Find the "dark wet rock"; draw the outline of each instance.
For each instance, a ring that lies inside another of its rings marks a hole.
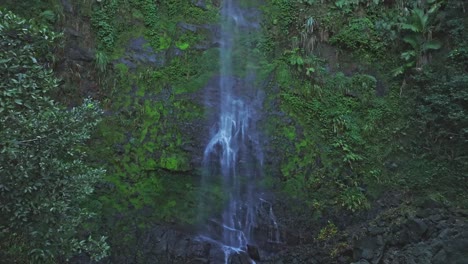
[[[425,233],[427,231],[428,227],[423,220],[419,219],[410,219],[407,224],[410,238],[414,241],[417,241],[421,239]]]
[[[83,37],[83,34],[80,32],[72,28],[68,28],[68,27],[64,29],[64,32],[67,36],[75,38],[79,38]]]
[[[220,248],[215,248],[212,243],[198,239],[192,230],[170,225],[157,225],[146,231],[141,230],[136,232],[138,238],[135,245],[128,245],[128,249],[124,251],[115,251],[110,259],[111,263],[125,263],[125,260],[132,251],[139,252],[143,255],[145,260],[141,263],[172,263],[177,264],[196,263],[200,264],[217,263],[224,259],[224,254]]]
[[[181,31],[187,31],[199,34],[206,35],[206,38],[193,46],[197,50],[206,50],[212,48],[219,47],[221,44],[221,28],[219,25],[205,24],[199,25],[191,24],[183,22],[180,22],[177,24]]]
[[[431,253],[430,246],[423,243],[416,244],[411,244],[401,249],[391,248],[385,255],[383,259],[383,263],[406,263],[410,264],[423,263],[431,263],[431,257],[432,257]]]
[[[129,44],[127,49],[127,53],[134,61],[146,64],[152,64],[156,66],[163,66],[165,61],[163,54],[160,52],[155,52],[152,47],[150,47],[148,42],[142,37],[140,37],[131,40]]]
[[[429,220],[433,221],[434,222],[440,222],[438,221],[442,220],[443,216],[439,214],[434,214],[436,215],[429,216]]]
[[[427,198],[429,199],[425,199],[420,206],[422,208],[430,209],[439,208],[443,208],[444,206],[444,205],[437,201]]]
[[[260,255],[258,247],[251,245],[247,245],[247,252],[251,259],[256,261],[260,261]]]
[[[206,258],[197,258],[193,259],[191,263],[198,264],[209,264],[210,262],[210,260]]]
[[[234,253],[229,257],[228,262],[230,264],[250,264],[252,263],[251,260],[246,252],[240,251],[242,252],[238,252]]]
[[[378,76],[374,76],[376,79],[377,80],[376,85],[376,95],[380,97],[385,96],[388,92],[388,88],[387,86],[382,79],[377,77]]]
[[[371,263],[387,263],[391,264],[404,263],[468,263],[468,254],[465,249],[468,248],[468,232],[463,231],[468,227],[466,219],[459,219],[448,210],[438,209],[426,209],[419,210],[416,214],[419,218],[411,217],[406,218],[405,214],[395,214],[384,217],[379,220],[389,226],[381,236],[384,246],[379,248],[378,237],[374,236],[381,231],[376,232],[374,227],[369,227],[366,233],[368,236],[355,243],[354,256],[355,261],[362,259],[366,259]],[[381,254],[381,258],[376,258],[376,254]],[[371,252],[375,253],[371,259]]]
[[[94,60],[94,52],[89,49],[81,47],[77,47],[75,46],[73,47],[69,47],[66,53],[67,58],[71,60],[82,61],[86,62],[90,62]]]
[[[383,250],[383,245],[382,238],[380,237],[366,237],[357,242],[356,246],[354,250],[354,259],[361,259],[372,260],[376,258],[379,258]]]
[[[71,0],[61,0],[61,1],[63,8],[64,11],[71,14],[74,11],[73,6],[70,1]]]
[[[432,259],[432,263],[437,264],[442,264],[447,262],[445,262],[447,259],[447,252],[443,249],[441,249],[434,255]]]
[[[464,234],[460,238],[449,241],[443,244],[443,249],[438,252],[433,258],[433,263],[436,264],[449,263],[453,263],[468,264],[468,235]]]
[[[206,1],[204,0],[191,0],[191,3],[195,6],[204,10],[207,10]]]
[[[212,48],[219,47],[221,44],[221,29],[219,25],[212,25],[208,24],[200,25],[196,25],[184,23],[179,23],[179,27],[180,27],[184,30],[192,31],[193,32],[197,31],[197,32],[201,33],[203,32],[208,35],[207,36],[203,41],[201,41],[194,46],[195,49],[200,50],[206,50]]]
[[[363,259],[360,260],[356,262],[350,263],[353,264],[370,264],[367,260]]]
[[[136,68],[139,65],[148,65],[156,67],[161,67],[165,65],[166,61],[166,57],[164,52],[155,52],[149,44],[147,40],[143,37],[136,37],[138,38],[131,39],[128,44],[124,56],[116,61],[116,62],[125,64],[128,67],[132,69]]]
[[[376,235],[383,234],[385,231],[386,230],[385,227],[379,226],[372,226],[368,228],[368,232],[369,230],[370,235],[374,236]]]
[[[202,242],[193,244],[190,250],[194,253],[192,254],[198,257],[205,257],[209,256],[212,246],[210,243],[206,242]]]
[[[468,210],[461,209],[457,209],[453,211],[454,214],[461,217],[466,217],[464,218],[468,217]]]
[[[420,263],[459,263],[468,264],[468,230],[468,224],[467,217],[437,203],[433,203],[428,207],[406,203],[402,206],[403,196],[396,194],[384,194],[364,216],[357,215],[347,216],[347,221],[340,221],[342,217],[330,215],[322,217],[329,220],[339,227],[339,231],[336,236],[324,241],[299,236],[309,233],[311,238],[316,237],[322,227],[327,225],[319,220],[313,221],[316,226],[308,226],[307,220],[301,221],[297,214],[288,221],[287,216],[292,214],[277,207],[282,203],[275,200],[275,211],[281,224],[282,232],[286,231],[298,235],[298,240],[284,239],[285,245],[277,251],[276,256],[268,258],[264,263],[275,263],[276,259],[287,263],[348,263],[393,264],[409,263],[413,264]]]
[[[199,26],[193,24],[189,24],[184,22],[180,22],[176,25],[178,25],[178,27],[184,30],[186,30],[192,32],[196,32],[199,28]]]
[[[171,48],[169,54],[170,52],[170,57],[175,57],[182,56],[184,53],[181,49],[177,48]]]

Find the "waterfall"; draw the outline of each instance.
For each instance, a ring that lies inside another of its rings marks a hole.
[[[225,199],[221,213],[212,217],[200,237],[220,247],[224,253],[224,262],[228,263],[231,255],[247,251],[247,247],[256,243],[253,232],[258,226],[258,213],[264,203],[260,193],[258,183],[262,175],[263,156],[256,125],[259,118],[259,110],[261,106],[261,97],[253,84],[255,79],[255,72],[249,71],[242,78],[234,69],[245,69],[249,58],[238,59],[239,50],[245,52],[245,48],[239,43],[239,39],[242,34],[258,34],[259,22],[257,13],[253,15],[237,6],[233,0],[224,0],[221,10],[222,17],[220,41],[220,62],[219,79],[217,90],[219,94],[219,107],[209,140],[204,151],[203,160],[205,174],[204,183],[220,178],[220,182],[222,193]],[[279,240],[279,230],[271,207],[266,216],[270,218],[274,230],[269,231],[268,241],[274,241]],[[252,259],[250,263],[256,263]]]

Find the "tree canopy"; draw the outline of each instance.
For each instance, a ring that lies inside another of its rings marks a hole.
[[[66,259],[79,252],[88,252],[93,259],[99,259],[106,256],[107,245],[104,237],[96,238],[86,233],[80,233],[78,228],[94,214],[80,206],[93,191],[93,187],[104,173],[102,169],[89,167],[86,163],[86,154],[83,147],[85,142],[90,139],[91,131],[97,124],[102,111],[97,103],[87,99],[81,106],[66,109],[47,96],[50,91],[57,88],[58,82],[49,66],[53,61],[53,54],[51,48],[58,44],[60,36],[47,28],[34,25],[34,21],[27,21],[10,12],[0,10],[0,153],[0,234],[1,260],[10,263],[21,263],[30,262],[51,263]]]

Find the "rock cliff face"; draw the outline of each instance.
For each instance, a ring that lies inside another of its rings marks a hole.
[[[371,264],[430,263],[468,263],[468,254],[466,250],[468,243],[468,233],[466,229],[468,225],[468,212],[446,207],[431,200],[418,205],[406,202],[401,198],[401,194],[387,194],[382,199],[378,200],[368,212],[354,215],[329,215],[327,219],[334,220],[337,224],[337,232],[324,239],[319,236],[320,231],[325,229],[309,227],[310,235],[298,240],[284,246],[272,259],[261,263],[354,263]],[[289,227],[291,234],[300,237],[297,231]],[[299,230],[302,225],[298,225]]]
[[[273,204],[281,231],[281,243],[264,244],[257,246],[249,245],[245,253],[240,253],[231,257],[229,264],[239,264],[250,263],[250,259],[255,259],[257,263],[282,264],[304,263],[417,264],[426,263],[443,264],[447,263],[460,264],[468,263],[468,212],[447,207],[434,202],[428,202],[418,205],[406,204],[399,193],[389,198],[385,197],[377,201],[368,212],[353,215],[348,213],[329,213],[321,219],[312,220],[305,206],[303,212],[292,211],[287,203],[278,199]],[[192,229],[182,228],[174,224],[162,224],[153,226],[144,232],[136,228],[137,243],[121,251],[115,251],[111,259],[112,263],[219,263],[224,255],[217,244],[198,240],[196,232]],[[71,76],[69,80],[78,85],[78,90],[84,95],[100,95],[93,62],[95,56],[89,20],[78,17],[77,8],[70,1],[62,0],[66,16],[77,23],[66,23],[65,30],[66,43],[60,68],[75,69],[75,77]],[[183,148],[190,156],[190,161],[194,168],[201,164],[201,155],[205,146],[204,135],[208,134],[207,126],[214,117],[213,112],[219,107],[216,99],[218,95],[213,87],[218,81],[214,75],[202,89],[191,94],[177,95],[193,101],[208,108],[205,120],[190,124],[181,124],[181,130],[195,139],[193,144],[188,144]],[[163,54],[148,47],[142,35],[131,40],[125,50],[124,56],[114,63],[124,63],[130,70],[142,65],[157,67],[165,66],[168,56],[181,56],[183,51],[175,49]],[[202,51],[218,46],[219,28],[215,26],[180,23],[179,28],[193,32],[200,30],[211,32],[212,38],[195,47]],[[264,236],[274,228],[268,221],[261,221],[263,215],[266,211],[260,208],[258,212],[260,221],[253,233]],[[327,225],[327,219],[337,224],[337,232],[329,237],[318,239],[319,233]],[[89,263],[86,258],[75,258],[74,263]],[[204,8],[206,1],[194,1],[199,8]],[[271,159],[265,162],[276,162],[279,157],[271,153]]]
[[[416,211],[412,213],[389,215],[384,214],[371,222],[363,233],[361,238],[356,241],[353,245],[353,259],[362,263],[432,263],[436,264],[449,263],[468,263],[468,253],[465,248],[468,248],[467,216],[467,212],[449,210],[449,209],[441,207],[430,207],[422,206],[414,208]]]
[[[417,205],[403,203],[390,205],[385,200],[388,196],[377,201],[371,211],[357,215],[329,215],[338,223],[337,232],[325,238],[319,238],[319,232],[324,229],[310,221],[307,226],[300,221],[295,222],[294,217],[290,215],[279,216],[279,221],[288,222],[288,225],[281,225],[283,243],[274,243],[269,245],[249,246],[246,252],[232,255],[228,264],[249,264],[251,259],[255,259],[256,263],[273,264],[307,263],[314,264],[330,263],[349,264],[419,264],[423,263],[446,264],[468,264],[468,212],[446,207],[440,204],[430,201]],[[112,257],[112,263],[169,263],[184,264],[188,263],[213,264],[224,263],[222,250],[214,243],[198,240],[195,230],[173,225],[156,225],[147,231],[139,235],[140,239],[135,245],[129,245],[127,250],[116,252]],[[268,223],[260,221],[256,231],[262,232],[269,228]],[[138,258],[131,253],[138,251],[142,253]],[[352,221],[339,222],[341,217]],[[139,261],[134,262],[127,260],[133,257]],[[88,263],[82,259],[75,263]],[[282,208],[276,208],[279,214]]]
[[[58,53],[59,60],[56,69],[65,84],[57,92],[58,97],[66,98],[66,103],[72,105],[78,103],[80,99],[89,96],[99,99],[105,98],[110,106],[113,100],[121,100],[110,96],[112,92],[110,86],[116,86],[116,81],[122,81],[116,76],[116,68],[123,67],[134,77],[129,83],[129,92],[124,90],[115,92],[130,102],[122,106],[113,107],[112,111],[117,111],[135,114],[137,108],[149,101],[163,106],[156,111],[164,112],[165,123],[170,127],[176,127],[177,131],[163,131],[168,134],[180,134],[181,145],[177,147],[177,151],[182,153],[185,158],[177,168],[168,167],[161,153],[153,153],[152,157],[161,158],[160,162],[155,162],[164,170],[196,174],[193,169],[200,167],[203,151],[209,132],[209,121],[220,106],[213,100],[209,100],[208,93],[213,98],[218,95],[213,90],[213,83],[217,80],[216,76],[207,77],[204,85],[198,84],[195,90],[178,92],[172,83],[165,83],[156,93],[145,94],[146,87],[140,87],[136,80],[149,71],[161,69],[169,65],[174,58],[179,58],[187,55],[185,51],[172,44],[167,50],[157,50],[151,46],[145,33],[135,34],[119,47],[123,52],[118,58],[107,57],[108,61],[103,66],[107,68],[105,72],[99,71],[97,64],[97,50],[94,31],[92,25],[92,20],[89,14],[84,15],[84,4],[65,0],[61,0],[64,18],[56,30],[64,32],[64,46]],[[203,35],[202,40],[194,49],[201,53],[219,46],[219,26],[210,24],[198,25],[180,22],[173,31],[180,35],[186,32]],[[191,112],[187,114],[186,104],[197,109],[197,113]],[[203,9],[206,1],[199,1],[193,4]],[[128,140],[136,136],[127,131],[125,136]],[[198,114],[198,110],[206,107],[205,114],[200,110],[202,114]],[[166,152],[166,156],[170,157],[172,149]],[[164,147],[172,142],[163,142]],[[158,120],[154,120],[154,125],[158,126]],[[122,151],[123,146],[119,146],[118,151]],[[108,116],[117,114],[108,112]]]

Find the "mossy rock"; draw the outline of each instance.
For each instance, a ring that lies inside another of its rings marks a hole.
[[[190,171],[191,167],[188,160],[184,155],[180,154],[172,153],[168,154],[164,152],[160,160],[160,168],[175,172],[183,172]]]

